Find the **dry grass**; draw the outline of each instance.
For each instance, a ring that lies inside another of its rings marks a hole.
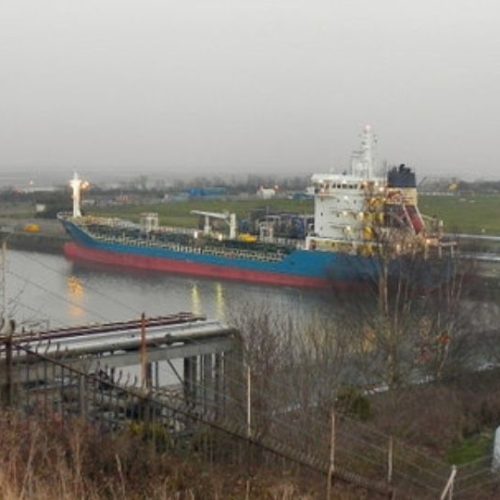
[[[13,412],[0,413],[0,498],[7,500],[34,499],[46,500],[103,499],[169,499],[184,500],[207,499],[259,499],[282,500],[323,498],[325,484],[313,485],[282,470],[276,471],[262,469],[253,471],[250,483],[244,468],[233,466],[212,466],[198,462],[193,454],[186,460],[168,453],[156,452],[149,443],[127,432],[115,437],[100,435],[87,424],[79,420],[67,421],[64,428],[60,421],[44,421],[31,417],[23,417]],[[366,497],[366,493],[343,485],[338,485],[334,498],[347,500]]]
[[[457,444],[471,437],[493,432],[500,420],[500,388],[499,369],[466,374],[461,377],[435,384],[430,384],[407,388],[403,391],[376,395],[371,400],[375,416],[369,423],[378,429],[399,438],[409,445],[423,449],[441,459],[445,459],[450,450]]]

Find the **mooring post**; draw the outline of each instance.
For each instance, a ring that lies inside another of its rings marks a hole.
[[[327,500],[331,500],[331,493],[334,471],[335,473],[335,413],[332,409],[331,416],[331,429],[330,452],[330,461],[327,479],[327,492],[326,496]]]

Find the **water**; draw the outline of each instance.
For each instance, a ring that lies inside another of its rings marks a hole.
[[[50,328],[138,318],[143,311],[149,316],[160,315],[188,311],[229,322],[236,315],[254,314],[264,308],[306,323],[331,309],[331,297],[323,292],[306,291],[298,289],[270,287],[170,275],[110,269],[94,265],[75,264],[58,255],[51,255],[31,252],[9,251],[7,258],[6,287],[8,312],[18,323],[30,328]]]

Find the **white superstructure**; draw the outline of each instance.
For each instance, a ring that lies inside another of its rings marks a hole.
[[[341,174],[313,174],[312,181],[314,186],[315,208],[315,229],[308,246],[315,245],[319,240],[326,239],[341,243],[353,243],[362,242],[367,239],[367,212],[374,207],[368,206],[373,197],[377,197],[377,193],[385,191],[386,179],[374,176],[375,165],[374,152],[375,139],[370,126],[366,126],[363,131],[360,150],[353,153],[350,172]]]

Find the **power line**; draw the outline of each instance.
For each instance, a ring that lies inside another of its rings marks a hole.
[[[55,292],[50,290],[44,286],[29,279],[13,271],[8,270],[7,273],[41,290],[59,300],[61,300],[68,304],[81,309],[105,321],[112,321],[96,311],[91,310],[80,304],[78,304]]]
[[[18,305],[24,309],[30,310],[32,312],[36,315],[36,318],[40,318],[41,313],[40,309],[37,309],[23,302],[18,299],[11,299],[10,303],[11,302]],[[50,321],[55,321],[55,323],[61,327],[64,327],[65,325],[60,319],[54,318],[55,317],[50,318],[46,316],[43,320],[40,320],[40,322],[45,321],[48,325]]]
[[[92,291],[104,298],[111,301],[127,310],[128,312],[132,311],[139,315],[143,312],[135,309],[128,304],[119,300],[115,297],[112,297],[97,288],[90,285],[86,282],[85,286],[87,289]],[[65,278],[69,277],[64,273],[56,269],[42,261],[26,254],[19,254],[24,258],[32,261],[43,267],[48,270]]]
[[[8,271],[8,273],[27,283],[40,289],[54,297],[76,307],[78,307],[108,322],[109,319],[100,314],[72,301],[61,295],[48,289],[44,286],[18,274],[12,271]],[[85,285],[90,289],[97,293],[101,296],[125,308],[129,311],[135,309],[126,304],[92,287]],[[401,443],[399,445],[421,456],[430,462],[444,466],[445,464],[441,463],[425,454],[418,451]],[[36,259],[23,255],[24,257],[33,261],[45,268],[65,277],[68,277],[59,271]],[[368,441],[365,438],[353,438],[362,444],[372,447],[381,451],[385,451],[383,448]],[[299,429],[295,427],[291,426],[283,420],[275,417],[271,420],[277,425],[285,425],[295,432]],[[278,388],[280,392],[285,388],[289,394],[291,386],[282,384],[273,380],[274,389]],[[409,466],[415,466],[423,472],[429,473],[435,477],[441,479],[441,477],[422,468],[413,463],[406,460],[401,460]],[[369,431],[388,438],[389,436],[382,433],[377,429],[371,426],[364,424],[363,426]],[[229,380],[239,385],[244,386],[241,381],[237,381],[234,379]],[[320,428],[325,428],[324,423],[316,419],[312,420],[317,420],[317,424],[320,424]],[[261,415],[270,418],[267,414],[260,412]],[[356,455],[351,450],[350,454]],[[355,424],[361,426],[359,422]],[[31,309],[36,312],[32,307]]]

